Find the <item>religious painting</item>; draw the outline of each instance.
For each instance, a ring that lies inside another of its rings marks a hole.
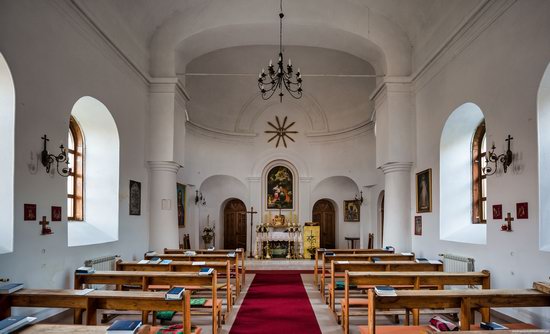
[[[52,206],[51,209],[51,220],[54,221],[61,221],[62,219],[62,208],[59,206]]]
[[[422,235],[422,216],[415,216],[414,223],[415,223],[414,228],[414,234],[420,236]]]
[[[417,206],[416,211],[418,213],[424,213],[432,211],[432,190],[431,186],[432,176],[432,169],[428,169],[423,171],[416,174],[416,202]]]
[[[141,183],[136,181],[130,180],[129,183],[129,215],[141,215]]]
[[[24,204],[24,220],[27,221],[35,221],[36,219],[36,211],[37,207],[36,204]]]
[[[289,168],[282,166],[274,166],[267,174],[267,209],[274,209],[293,210],[293,175]]]
[[[493,219],[498,220],[496,219],[501,219],[503,218],[502,211],[502,204],[496,204],[498,205],[493,205],[492,211],[493,213]]]
[[[178,183],[177,184],[177,198],[178,226],[181,227],[185,227],[185,213],[186,205],[185,207],[186,197],[186,186],[182,184]]]
[[[526,202],[522,202],[524,203],[517,203],[516,206],[517,211],[516,213],[517,219],[528,219],[528,203]]]
[[[360,206],[358,201],[354,200],[345,200],[344,203],[344,222],[359,222],[360,220]]]

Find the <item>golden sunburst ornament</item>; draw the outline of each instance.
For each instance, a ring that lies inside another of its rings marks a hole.
[[[285,116],[282,124],[281,124],[278,116],[275,116],[277,125],[276,127],[271,121],[267,123],[275,130],[266,130],[265,133],[274,134],[268,141],[268,143],[272,141],[277,137],[276,146],[277,149],[281,140],[281,138],[285,148],[287,148],[287,145],[285,137],[289,139],[293,142],[295,142],[294,139],[289,136],[289,134],[295,134],[299,131],[289,131],[289,128],[293,126],[296,122],[293,122],[286,126],[288,116]]]

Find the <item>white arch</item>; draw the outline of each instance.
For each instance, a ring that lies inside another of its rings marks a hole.
[[[2,158],[0,162],[0,170],[3,170],[0,174],[0,211],[3,215],[0,219],[0,250],[0,254],[12,252],[14,239],[14,156],[15,134],[15,90],[12,76],[9,67],[2,54],[0,52],[0,154]]]
[[[487,224],[472,224],[472,142],[476,129],[484,118],[483,112],[475,103],[465,103],[452,112],[446,122],[442,132],[440,144],[440,238],[444,240],[477,244],[486,244]]]
[[[411,71],[411,53],[412,49],[409,39],[402,29],[383,16],[371,11],[368,7],[348,1],[335,11],[331,0],[305,0],[285,3],[285,10],[289,13],[301,13],[293,17],[289,14],[285,18],[285,45],[308,45],[340,50],[356,55],[372,63],[379,73],[390,75],[409,75]],[[159,27],[153,36],[150,44],[151,56],[151,72],[153,76],[174,76],[176,64],[176,50],[183,48],[184,61],[188,61],[200,55],[222,47],[245,45],[266,45],[266,36],[272,35],[277,26],[277,18],[271,10],[265,10],[266,3],[261,1],[233,0],[235,1],[202,1],[188,7],[185,11],[175,13]],[[277,44],[276,38],[267,44]],[[300,36],[307,33],[308,38]],[[242,8],[249,9],[242,12]],[[257,15],[248,15],[252,12]]]
[[[301,158],[298,154],[288,151],[281,152],[281,150],[273,148],[263,152],[260,156],[256,161],[251,171],[251,177],[261,177],[266,166],[272,161],[286,161],[294,167],[298,174],[300,178],[306,178],[310,176],[310,174],[308,166],[304,159]]]
[[[545,71],[539,87],[537,102],[538,134],[539,175],[539,205],[540,209],[539,222],[539,245],[541,250],[550,252],[550,176],[547,172],[550,167],[550,134],[548,130],[550,127],[550,63]]]
[[[84,135],[85,151],[84,222],[68,222],[68,246],[78,246],[118,241],[119,213],[119,155],[120,149],[119,136],[116,124],[111,114],[105,105],[95,98],[85,95],[74,104],[71,114],[79,124]]]

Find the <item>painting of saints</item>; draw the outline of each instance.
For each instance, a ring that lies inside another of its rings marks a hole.
[[[418,213],[427,212],[431,212],[431,201],[432,203],[431,196],[431,168],[423,171],[416,174],[416,179],[417,211]]]
[[[293,174],[287,167],[281,166],[274,166],[267,174],[267,209],[282,209],[293,210]]]

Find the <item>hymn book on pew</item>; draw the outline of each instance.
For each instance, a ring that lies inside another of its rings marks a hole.
[[[394,288],[391,286],[383,285],[385,286],[375,286],[374,290],[377,295],[380,296],[397,296],[397,295]]]
[[[429,263],[429,260],[426,258],[420,257],[422,258],[416,258],[416,262],[419,263]]]
[[[169,259],[165,259],[161,261],[160,264],[165,265],[167,265],[171,263],[173,261]]]
[[[140,264],[148,264],[149,262],[149,260],[145,259],[143,260],[141,260],[137,263]]]
[[[215,247],[210,247],[206,250],[210,251],[214,251],[215,249]]]
[[[494,322],[480,322],[480,327],[481,329],[490,330],[504,330],[509,329],[509,328],[498,323]]]
[[[150,259],[149,262],[151,264],[159,264],[162,260],[158,257],[154,257]]]
[[[167,291],[165,295],[165,300],[181,300],[182,298],[182,296],[185,290],[185,288],[181,287],[174,287]]]
[[[232,257],[232,258],[236,257],[236,252],[231,252],[227,254],[228,257]]]
[[[188,251],[190,250],[184,252],[184,256],[195,256],[198,254],[194,251]]]
[[[92,267],[87,267],[83,266],[76,269],[75,272],[81,274],[88,274],[95,273],[95,269]]]
[[[138,330],[142,323],[140,320],[115,320],[113,324],[107,329],[106,333],[109,334],[133,334]]]
[[[11,316],[0,321],[0,334],[9,333],[10,333],[22,327],[32,323],[37,318],[33,317],[21,316]]]
[[[23,288],[23,283],[8,283],[0,285],[0,294],[10,294]]]
[[[199,275],[202,276],[206,276],[211,275],[214,269],[212,268],[204,267],[199,270]]]

